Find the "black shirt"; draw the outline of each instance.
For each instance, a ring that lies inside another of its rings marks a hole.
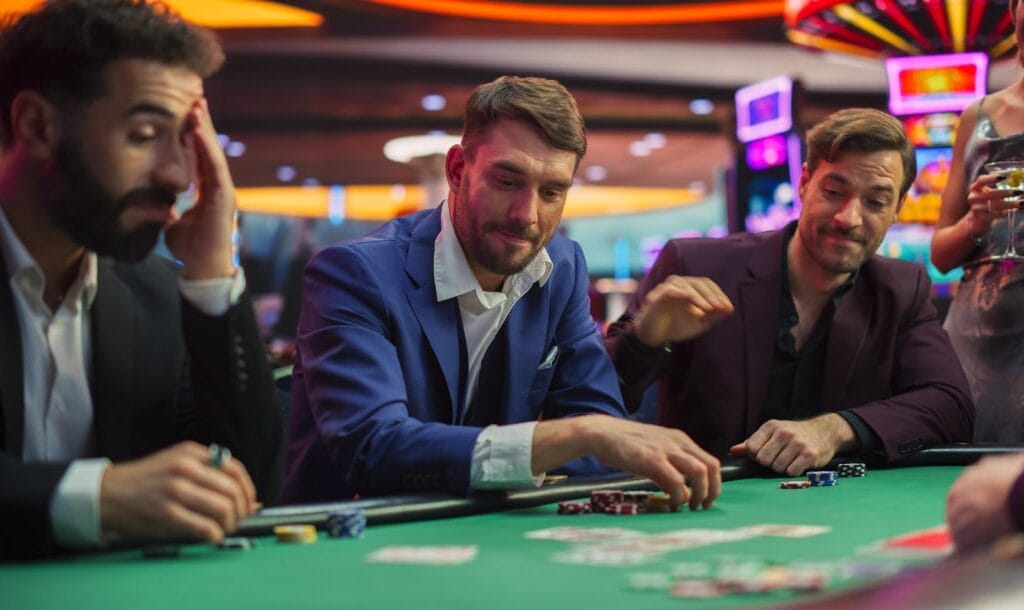
[[[796,420],[807,419],[832,410],[821,403],[824,366],[828,337],[836,307],[853,286],[860,271],[855,271],[837,290],[822,312],[809,337],[800,350],[796,350],[795,339],[791,331],[800,321],[791,293],[788,276],[788,244],[796,228],[795,224],[787,228],[788,233],[783,251],[779,313],[776,338],[767,394],[762,409],[764,419]],[[881,445],[880,439],[860,417],[846,409],[835,412],[851,425],[860,444],[860,452],[869,453]]]

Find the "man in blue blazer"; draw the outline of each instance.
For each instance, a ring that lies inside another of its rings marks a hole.
[[[672,496],[675,507],[689,499],[690,507],[709,506],[720,489],[719,463],[682,432],[626,421],[618,381],[589,312],[587,270],[579,245],[555,233],[568,191],[586,145],[584,125],[574,100],[560,84],[546,79],[503,77],[478,88],[468,102],[462,143],[451,148],[445,162],[450,195],[442,206],[390,222],[371,235],[319,253],[306,269],[303,309],[299,322],[284,496],[285,501],[313,501],[402,491],[438,489],[464,493],[473,489],[519,487],[532,484],[546,471],[565,465],[571,472],[593,472],[605,465],[650,477]]]

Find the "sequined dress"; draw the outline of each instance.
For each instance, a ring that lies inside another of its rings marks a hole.
[[[944,325],[960,358],[968,378],[977,409],[974,441],[979,442],[1024,443],[1024,263],[1009,261],[985,262],[985,257],[1003,253],[1008,238],[1008,222],[1005,217],[995,221],[971,261],[964,265],[964,276],[951,305]],[[970,185],[983,170],[984,164],[992,161],[1024,159],[1024,132],[1002,138],[979,106],[978,119],[965,147],[964,166],[966,184]],[[1015,227],[1017,249],[1024,252],[1024,236],[1021,231],[1024,215],[1022,211],[1017,213]]]

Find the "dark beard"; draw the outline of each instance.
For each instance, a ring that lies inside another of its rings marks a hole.
[[[520,272],[531,262],[540,248],[538,244],[540,235],[538,231],[523,227],[491,221],[486,223],[475,230],[471,229],[469,235],[459,237],[467,258],[492,273],[507,276]],[[520,260],[511,258],[515,251],[514,247],[503,251],[490,250],[486,241],[486,234],[498,229],[503,229],[507,232],[533,242],[534,252]],[[467,174],[459,188],[458,196],[459,214],[469,216],[469,211],[461,206],[468,206],[471,194],[470,180]],[[474,225],[471,219],[468,224]]]
[[[59,145],[48,173],[44,192],[45,206],[52,222],[80,245],[101,256],[108,256],[121,261],[137,262],[153,251],[163,227],[161,222],[148,222],[130,231],[121,230],[119,220],[124,210],[134,204],[158,202],[171,206],[176,201],[175,193],[159,187],[135,188],[119,198],[107,191],[86,166],[76,148],[66,138]]]

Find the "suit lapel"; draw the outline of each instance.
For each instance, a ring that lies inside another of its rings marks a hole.
[[[93,371],[91,383],[96,437],[98,453],[116,460],[131,456],[131,420],[133,399],[130,388],[133,377],[133,362],[132,357],[137,319],[128,289],[113,271],[111,260],[99,259],[97,291],[91,312],[91,334]]]
[[[739,288],[743,320],[744,352],[746,371],[746,433],[750,434],[760,426],[763,403],[767,392],[774,351],[779,313],[779,302],[781,291],[781,267],[786,231],[778,231],[761,246],[748,265],[749,278],[741,282]]]
[[[3,409],[3,448],[9,454],[20,458],[23,449],[24,419],[24,382],[23,357],[19,324],[5,262],[0,252],[0,338],[0,399]]]
[[[862,274],[850,290],[839,302],[833,317],[827,343],[823,375],[822,396],[822,407],[827,410],[834,410],[845,404],[844,396],[853,370],[866,336],[873,304],[866,281]]]
[[[434,242],[440,230],[440,214],[442,209],[439,205],[436,210],[422,218],[413,230],[409,245],[406,272],[413,281],[406,291],[408,301],[440,366],[448,389],[452,414],[452,423],[456,423],[461,417],[460,390],[461,368],[459,328],[461,324],[458,314],[457,301],[437,302],[433,276]]]

